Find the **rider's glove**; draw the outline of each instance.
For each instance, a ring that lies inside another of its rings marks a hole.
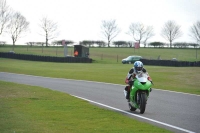
[[[126,78],[125,81],[126,84],[130,83],[129,82],[128,78]]]
[[[152,81],[151,77],[148,77],[147,79],[152,82]]]

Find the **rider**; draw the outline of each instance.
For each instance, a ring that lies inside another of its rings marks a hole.
[[[134,63],[134,67],[132,68],[131,68],[126,77],[125,83],[129,85],[127,87],[126,85],[124,92],[127,100],[130,101],[130,89],[132,86],[134,82],[134,80],[136,76],[137,75],[141,73],[146,73],[148,76],[148,78],[147,79],[152,82],[152,80],[150,76],[149,77],[148,73],[144,67],[143,68],[143,63],[141,61],[137,61]]]

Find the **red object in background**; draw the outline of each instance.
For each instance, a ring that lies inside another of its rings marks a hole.
[[[74,53],[75,58],[77,55],[78,57],[78,53],[77,49]]]
[[[64,47],[65,43],[65,40],[62,40],[62,44]]]
[[[140,45],[137,41],[134,46],[135,49],[139,49],[140,47]]]

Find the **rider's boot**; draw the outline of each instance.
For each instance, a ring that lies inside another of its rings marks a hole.
[[[130,86],[126,86],[125,89],[125,96],[129,103],[130,99]]]
[[[129,103],[130,101],[130,91],[128,91],[126,97],[126,98],[128,101]]]

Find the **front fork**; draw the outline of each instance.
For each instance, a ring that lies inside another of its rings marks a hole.
[[[140,104],[140,100],[141,96],[139,92],[135,92],[137,93],[136,99],[135,97],[137,104]]]

